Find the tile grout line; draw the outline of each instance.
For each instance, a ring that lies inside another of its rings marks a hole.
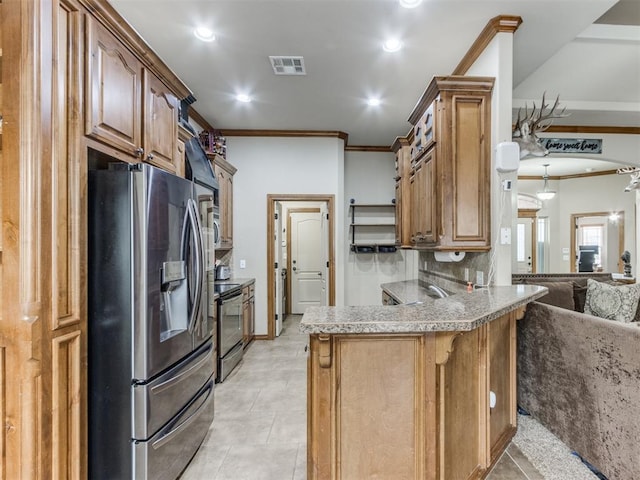
[[[513,462],[523,474],[526,480],[531,480],[531,479],[528,475],[522,468],[516,460],[515,457],[514,459],[506,449],[505,452],[507,455]]]

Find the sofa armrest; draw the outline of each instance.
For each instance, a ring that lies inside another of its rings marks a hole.
[[[640,436],[640,327],[635,324],[627,324],[534,302],[529,305],[525,316],[518,324],[518,403],[568,445],[610,478],[622,479],[640,479],[640,445],[637,441]]]

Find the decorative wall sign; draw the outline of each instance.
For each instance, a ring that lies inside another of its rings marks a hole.
[[[602,153],[602,139],[590,139],[568,138],[542,138],[541,141],[542,146],[550,153],[577,153],[600,154]]]

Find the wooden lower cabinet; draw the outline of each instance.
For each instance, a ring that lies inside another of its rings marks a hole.
[[[255,334],[255,282],[243,287],[243,342],[244,348],[247,348],[250,343],[254,340]]]
[[[460,480],[484,478],[507,446],[516,429],[515,379],[515,315],[511,313],[469,332],[438,332],[407,334],[377,334],[311,335],[308,362],[308,479],[357,479],[371,478]],[[490,390],[496,394],[496,405],[490,409]]]

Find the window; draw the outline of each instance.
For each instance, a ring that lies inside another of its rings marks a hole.
[[[525,262],[526,249],[525,245],[526,243],[526,239],[525,234],[526,236],[525,225],[522,223],[517,223],[517,236],[516,234],[517,241],[517,247],[516,260],[519,262]]]

